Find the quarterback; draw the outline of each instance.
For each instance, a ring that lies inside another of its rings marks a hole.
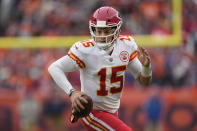
[[[80,119],[83,124],[87,130],[92,131],[96,130],[113,131],[131,131],[132,129],[122,121],[118,117],[118,111],[120,104],[120,99],[123,91],[124,85],[124,74],[127,69],[130,71],[133,76],[141,85],[145,86],[149,85],[152,79],[152,72],[151,68],[150,57],[146,49],[138,47],[134,39],[130,36],[126,36],[120,35],[120,29],[122,24],[122,20],[120,16],[118,11],[111,7],[105,7],[100,8],[95,11],[89,23],[90,32],[92,39],[76,42],[70,49],[67,55],[64,56],[53,63],[49,66],[48,70],[52,77],[59,87],[63,89],[67,94],[70,98],[72,103],[72,110],[79,111],[85,108],[81,102],[88,102],[81,95],[86,95],[90,96],[93,102],[93,108],[90,114],[86,117]],[[74,71],[79,69],[80,73],[81,87],[81,91],[77,91],[70,83],[64,73]]]

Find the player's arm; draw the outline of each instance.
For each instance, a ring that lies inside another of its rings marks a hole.
[[[151,83],[152,79],[152,72],[151,68],[150,57],[147,51],[143,48],[139,48],[138,53],[138,59],[137,57],[131,61],[128,65],[128,68],[129,70],[135,78],[140,84],[144,86],[148,86]]]
[[[150,84],[152,80],[152,74],[151,63],[150,56],[146,49],[141,47],[141,48],[138,49],[138,58],[142,65],[142,69],[140,74],[137,78],[138,82],[142,85],[146,86]]]
[[[72,86],[68,80],[66,74],[65,76],[65,72],[72,72],[79,69],[79,67],[73,59],[72,59],[67,55],[59,59],[53,63],[49,66],[48,70],[50,74],[58,86],[63,89],[70,98],[72,103],[72,108],[78,111],[82,110],[80,109],[85,109],[85,108],[81,103],[80,101],[85,101],[83,102],[87,103],[87,99],[86,101],[83,97],[81,97],[82,94],[86,94],[85,93],[78,91],[75,90]]]

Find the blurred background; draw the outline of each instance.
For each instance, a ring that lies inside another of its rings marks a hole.
[[[38,39],[42,37],[47,39],[51,37],[58,39],[62,39],[66,42],[68,36],[76,36],[73,38],[84,36],[89,36],[89,31],[88,22],[93,12],[98,8],[102,6],[112,6],[119,11],[123,19],[122,34],[136,36],[138,42],[138,36],[145,36],[148,38],[152,36],[174,36],[174,20],[181,24],[179,36],[182,40],[176,43],[170,39],[165,40],[162,46],[153,40],[146,45],[147,41],[142,39],[138,44],[146,47],[151,55],[152,68],[153,72],[153,80],[151,85],[145,88],[140,86],[127,71],[125,75],[125,86],[120,108],[119,113],[120,119],[133,128],[134,131],[197,131],[197,0],[101,0],[4,0],[0,0],[0,131],[85,131],[80,122],[72,125],[68,123],[68,114],[70,111],[70,101],[63,91],[59,88],[51,78],[47,70],[48,66],[54,61],[67,54],[71,43],[67,46],[64,42],[61,47],[53,45],[46,48],[42,48],[42,42],[35,48],[30,47],[36,43],[27,38],[33,38]],[[68,73],[68,78],[74,87],[80,90],[79,72],[77,71],[72,73]],[[175,17],[177,12],[174,12],[173,3],[181,6],[180,10],[181,20]],[[28,44],[24,45],[17,41],[17,40],[24,37]],[[2,46],[9,43],[12,46]],[[14,45],[16,40],[17,48]]]

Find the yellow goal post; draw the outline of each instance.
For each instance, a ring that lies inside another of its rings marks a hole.
[[[53,37],[41,36],[39,37],[0,37],[0,48],[68,48],[75,42],[90,38],[90,36],[63,36]],[[139,46],[161,47],[166,46],[180,46],[182,41],[181,36],[182,15],[182,0],[172,0],[172,8],[173,12],[172,23],[172,34],[170,35],[138,35],[134,36],[135,39]]]

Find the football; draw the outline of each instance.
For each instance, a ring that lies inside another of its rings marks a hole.
[[[80,118],[88,116],[91,111],[93,107],[93,102],[90,96],[86,95],[82,95],[82,97],[86,99],[88,102],[89,103],[85,103],[82,101],[80,102],[84,105],[85,109],[79,112],[77,111],[75,111],[72,113],[75,117]]]

